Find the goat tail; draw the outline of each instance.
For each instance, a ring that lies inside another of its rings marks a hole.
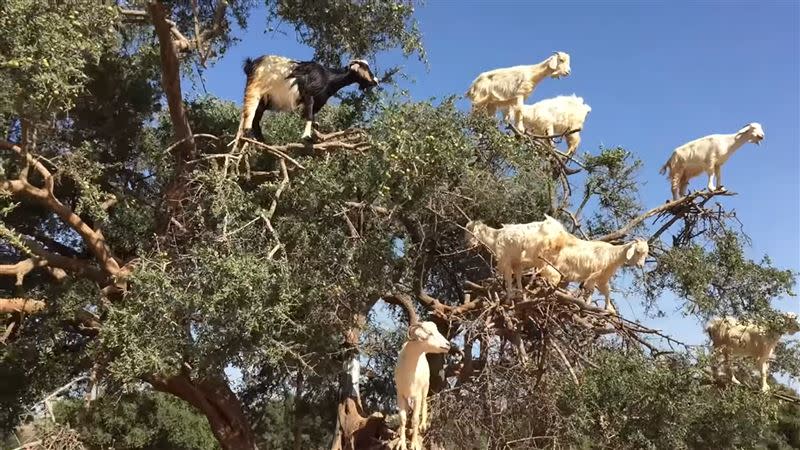
[[[243,66],[243,70],[247,77],[250,77],[256,65],[256,60],[252,60],[254,59],[248,57],[244,61]]]
[[[470,88],[465,92],[464,96],[469,99],[472,100],[474,99],[474,90],[475,90],[474,86],[470,86]]]
[[[667,170],[670,166],[674,157],[674,154],[670,156],[670,157],[660,169],[658,174],[665,175],[667,171]]]
[[[722,336],[722,325],[724,322],[724,320],[720,318],[714,318],[709,320],[704,329],[713,343],[720,340]]]

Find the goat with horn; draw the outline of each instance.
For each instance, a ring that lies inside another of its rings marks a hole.
[[[313,61],[295,61],[281,56],[265,55],[254,60],[249,58],[244,61],[243,69],[247,76],[241,120],[237,137],[252,137],[262,142],[264,138],[260,128],[260,120],[266,110],[292,112],[302,107],[302,113],[306,123],[302,136],[302,140],[311,140],[314,116],[326,103],[330,97],[346,86],[357,83],[362,90],[379,84],[366,61],[358,59],[351,60],[344,68],[330,68]]]

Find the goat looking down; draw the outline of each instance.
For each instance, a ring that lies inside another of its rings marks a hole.
[[[760,123],[750,123],[733,134],[716,134],[705,136],[682,145],[674,150],[671,156],[658,172],[663,175],[669,170],[668,178],[670,179],[673,198],[675,200],[686,195],[689,180],[705,172],[709,177],[707,187],[709,191],[724,190],[721,175],[721,168],[734,153],[743,145],[748,142],[752,142],[758,145],[765,135]]]
[[[556,285],[565,282],[581,282],[590,296],[596,287],[605,297],[605,309],[615,311],[610,295],[610,280],[622,265],[643,267],[649,252],[649,247],[647,241],[639,239],[622,245],[615,245],[601,241],[586,241],[578,238],[562,228],[560,250],[554,259],[549,261],[553,266],[548,265],[544,267],[541,273],[544,278]]]
[[[761,375],[761,390],[765,392],[770,389],[767,380],[770,359],[774,357],[774,350],[782,336],[794,334],[800,331],[800,324],[795,313],[789,312],[783,314],[783,322],[776,328],[772,329],[756,324],[741,323],[735,318],[729,316],[711,319],[705,328],[712,342],[714,354],[723,353],[724,367],[731,382],[735,384],[741,384],[732,373],[730,359],[730,354],[738,354],[755,358]]]
[[[243,70],[247,76],[241,120],[238,135],[252,137],[262,142],[264,138],[259,124],[265,110],[289,112],[303,106],[303,117],[307,120],[301,139],[311,140],[314,116],[325,104],[327,100],[345,86],[355,83],[363,90],[378,84],[366,61],[362,60],[352,60],[343,68],[327,68],[314,61],[299,62],[280,56],[266,55],[253,60],[249,58],[244,61]]]
[[[525,130],[519,110],[538,84],[546,77],[557,78],[570,75],[570,55],[559,51],[540,63],[532,65],[522,65],[505,68],[501,68],[481,73],[472,83],[465,95],[471,102],[473,111],[483,110],[493,118],[498,108],[505,109],[505,116],[521,133]]]
[[[545,263],[539,256],[547,258],[560,249],[556,246],[562,228],[558,220],[546,215],[544,221],[521,224],[503,224],[503,228],[496,229],[489,226],[480,221],[470,221],[465,227],[465,239],[468,247],[475,247],[482,244],[493,253],[496,259],[496,267],[503,277],[505,282],[506,292],[510,295],[512,287],[512,280],[516,274],[516,287],[522,292],[522,277],[524,269],[533,268],[541,269]]]
[[[447,353],[450,349],[450,343],[438,330],[433,322],[426,321],[410,324],[408,331],[408,339],[401,349],[399,353],[394,376],[395,380],[400,422],[398,431],[400,436],[400,450],[406,450],[406,427],[408,410],[413,408],[411,427],[412,431],[411,450],[422,450],[422,442],[418,432],[427,430],[427,397],[430,379],[430,369],[425,353]]]
[[[526,131],[549,136],[565,133],[572,130],[579,130],[583,128],[586,117],[591,110],[590,106],[584,103],[583,98],[574,95],[568,96],[560,96],[542,100],[531,105],[523,105],[520,111],[524,127]],[[568,147],[567,154],[571,156],[577,149],[580,143],[580,132],[574,132],[565,136]]]

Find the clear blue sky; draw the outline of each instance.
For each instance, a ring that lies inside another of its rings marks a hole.
[[[551,2],[430,0],[416,10],[430,62],[429,70],[415,60],[404,60],[395,52],[380,55],[373,63],[379,70],[401,63],[414,82],[406,85],[413,99],[421,100],[453,94],[462,95],[478,73],[494,68],[540,62],[557,49],[571,54],[572,75],[560,80],[544,79],[527,103],[561,94],[578,94],[593,108],[584,127],[581,151],[596,151],[599,145],[622,146],[635,152],[643,161],[641,201],[648,208],[664,202],[670,196],[668,182],[657,171],[676,146],[705,134],[734,132],[748,122],[761,122],[767,136],[760,146],[746,145],[722,168],[725,185],[740,195],[722,200],[726,208],[736,210],[754,244],[748,253],[755,260],[768,253],[778,267],[800,271],[800,9],[798,1],[613,2],[571,1]],[[252,16],[249,30],[239,35],[243,40],[205,74],[208,92],[240,103],[244,82],[240,64],[245,57],[276,53],[297,59],[310,59],[314,51],[296,43],[294,33],[264,33],[263,12]],[[646,321],[696,345],[706,341],[699,325],[692,320],[674,317]],[[630,306],[616,294],[622,313],[641,318],[637,299],[628,299]],[[800,311],[798,297],[778,302],[781,309]],[[704,175],[690,184],[690,189],[699,189],[707,182]],[[665,310],[672,310],[669,298],[661,302]]]

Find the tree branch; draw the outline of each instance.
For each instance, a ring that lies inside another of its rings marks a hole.
[[[82,237],[85,244],[105,272],[110,275],[117,275],[120,269],[101,233],[93,229],[68,207],[56,198],[53,191],[54,187],[54,178],[50,171],[39,161],[21,147],[4,140],[0,140],[0,149],[13,151],[28,165],[34,168],[44,179],[44,187],[40,188],[33,185],[28,181],[25,172],[21,179],[0,181],[0,191],[5,191],[14,196],[27,198],[41,205],[56,215]]]
[[[45,302],[39,300],[23,298],[0,298],[0,314],[9,313],[18,313],[33,314],[41,311],[45,309]]]
[[[626,237],[629,232],[648,218],[664,212],[676,212],[679,207],[690,204],[693,204],[695,199],[700,198],[704,199],[704,202],[715,196],[729,196],[736,195],[736,193],[725,191],[697,191],[677,200],[669,201],[644,213],[633,219],[620,229],[594,239],[607,242],[619,240]]]

